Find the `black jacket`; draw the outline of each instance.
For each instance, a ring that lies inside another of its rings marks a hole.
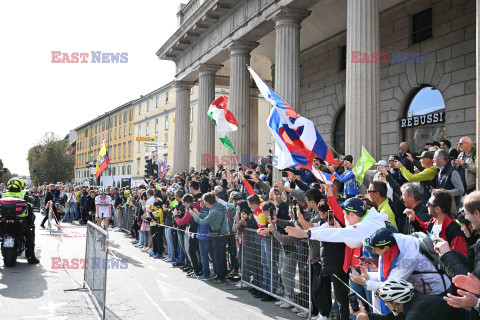
[[[413,209],[414,211],[416,216],[423,222],[427,222],[432,218],[429,216],[428,209],[425,204],[420,203]]]
[[[344,273],[343,268],[345,252],[345,244],[343,243],[324,242],[320,242],[320,252],[321,274],[324,275],[328,275],[335,274]],[[326,220],[320,220],[321,224],[329,222]]]
[[[469,247],[466,256],[454,250],[448,252],[443,255],[440,259],[441,263],[444,265],[446,273],[451,277],[453,277],[456,275],[467,275],[469,271],[478,278],[480,278],[480,238],[474,245]]]
[[[414,292],[412,299],[404,305],[403,313],[396,317],[391,313],[387,315],[372,314],[368,314],[370,320],[389,319],[421,320],[456,320],[465,319],[465,310],[449,306],[446,301],[441,298],[441,297]]]
[[[96,212],[95,202],[95,198],[93,198],[90,196],[89,195],[86,199],[85,204],[85,210],[87,213],[91,211],[93,216]]]

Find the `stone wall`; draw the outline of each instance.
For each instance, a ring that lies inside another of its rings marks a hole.
[[[392,153],[396,153],[398,145],[402,137],[399,120],[405,114],[405,104],[419,86],[426,84],[435,86],[442,94],[446,107],[446,136],[454,143],[462,136],[468,135],[474,137],[475,131],[475,0],[441,0],[433,1],[417,0],[400,4],[381,13],[380,18],[380,52],[401,51],[411,53],[428,53],[427,62],[391,63],[390,57],[388,63],[382,63],[380,67],[380,85],[382,145],[381,152],[383,158]],[[314,121],[320,133],[327,143],[333,142],[333,128],[338,112],[345,102],[345,71],[339,71],[340,65],[341,48],[346,42],[346,33],[343,32],[306,50],[301,53],[301,90],[302,96],[301,113]],[[433,38],[411,45],[411,16],[432,6],[433,16]],[[367,129],[369,125],[358,123]]]

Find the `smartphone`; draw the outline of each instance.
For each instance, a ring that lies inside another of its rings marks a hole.
[[[429,147],[428,151],[433,152],[437,151],[435,150],[437,149],[433,146],[434,147]]]
[[[329,226],[334,226],[334,211],[332,210],[328,210],[328,222]]]
[[[294,205],[292,205],[292,208],[294,216],[294,220],[298,220],[297,211],[296,206]]]
[[[350,270],[353,275],[359,276],[361,275],[360,268],[352,266],[351,265]]]
[[[352,293],[348,295],[350,304],[351,307],[353,312],[361,311],[360,310],[359,303],[357,299],[357,295],[354,293]]]
[[[359,259],[362,263],[362,264],[377,266],[374,259],[369,257],[361,257],[354,255],[354,257]]]

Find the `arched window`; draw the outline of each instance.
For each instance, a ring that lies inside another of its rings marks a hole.
[[[122,175],[125,175],[125,171],[126,169],[125,165],[123,166],[122,167]]]
[[[128,165],[127,168],[127,175],[130,175],[131,173],[131,165]]]
[[[421,152],[427,142],[434,140],[439,141],[446,138],[445,121],[445,104],[442,95],[435,87],[429,86],[423,86],[412,94],[405,107],[405,112],[404,117],[399,121],[402,129],[403,140],[410,142],[410,148],[412,152]]]
[[[345,154],[345,107],[343,106],[339,112],[336,119],[334,129],[334,145],[335,151],[342,155]]]
[[[116,169],[114,166],[112,170],[113,172],[112,171],[113,175],[116,175]]]

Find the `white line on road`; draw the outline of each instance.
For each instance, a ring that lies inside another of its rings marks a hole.
[[[163,273],[159,272],[158,275],[159,275],[165,279],[168,279],[169,277],[169,276]]]
[[[152,270],[156,271],[157,269],[155,267],[149,266],[147,267],[150,268]]]
[[[185,297],[181,297],[179,300],[184,302],[193,309],[197,312],[204,318],[210,320],[217,320],[219,319],[213,316],[206,310],[199,305],[189,299],[190,298]]]
[[[127,269],[124,269],[127,273],[142,291],[147,298],[155,307],[158,311],[165,319],[166,320],[171,320],[167,315],[159,306],[154,300],[146,291],[140,284],[132,275]],[[113,256],[117,259],[118,259],[114,253],[112,253]]]

